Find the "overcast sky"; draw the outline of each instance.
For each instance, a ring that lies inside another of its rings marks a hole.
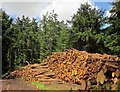
[[[105,8],[107,12],[107,15],[109,15],[109,12],[108,12],[111,8],[112,6],[107,2],[97,2],[94,0],[90,1],[92,0],[45,0],[47,1],[40,0],[39,2],[35,0],[29,0],[29,2],[24,0],[24,2],[21,0],[21,2],[16,2],[13,0],[13,2],[9,0],[10,1],[5,0],[3,1],[2,2],[2,9],[5,10],[8,14],[9,15],[14,18],[19,17],[23,16],[21,15],[29,16],[30,18],[34,17],[38,19],[39,20],[41,19],[43,14],[46,14],[46,12],[50,12],[49,13],[53,11],[54,10],[58,15],[58,19],[61,20],[70,20],[74,13],[76,13],[77,9],[79,8],[81,3],[85,3],[87,2],[91,5],[93,6],[91,7],[101,8]],[[107,0],[110,2],[113,0]]]

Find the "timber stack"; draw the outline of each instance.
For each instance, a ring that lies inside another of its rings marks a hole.
[[[41,64],[31,64],[29,65],[16,70],[17,71],[12,72],[11,75],[16,77],[20,77],[27,81],[37,81],[44,82],[46,83],[51,81],[52,83],[53,81],[55,82],[57,81],[61,83],[61,82],[66,81],[66,82],[79,84],[81,87],[80,91],[81,90],[85,90],[94,89],[94,87],[97,87],[97,89],[101,89],[106,87],[106,89],[110,89],[115,90],[117,85],[120,84],[120,58],[114,55],[103,54],[93,53],[89,53],[85,51],[79,51],[75,49],[70,49],[72,50],[67,50],[63,52],[53,52],[52,55],[48,56],[47,58],[43,60]],[[57,80],[58,79],[60,80]]]
[[[112,55],[104,54],[92,53],[88,53],[85,51],[79,51],[75,49],[71,49],[73,50],[67,50],[63,52],[56,52],[51,54],[53,55],[48,56],[44,61],[43,59],[43,63],[47,63],[49,69],[53,71],[54,72],[56,77],[65,81],[68,82],[76,83],[81,85],[82,86],[81,89],[83,90],[91,88],[92,85],[98,85],[98,89],[99,87],[99,86],[112,81],[113,86],[115,86],[120,83],[120,58],[116,56]],[[113,89],[115,88],[113,87],[112,87]]]

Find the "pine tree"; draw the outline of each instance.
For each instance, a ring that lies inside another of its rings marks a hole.
[[[2,11],[1,9],[2,21],[2,69],[3,71],[2,72],[4,73],[8,71],[10,66],[10,62],[7,57],[8,55],[8,51],[10,48],[12,40],[10,38],[12,35],[12,31],[11,33],[9,29],[12,23],[13,19],[8,16],[5,12],[6,11]]]
[[[110,25],[105,32],[107,32],[104,34],[106,34],[105,38],[105,42],[104,43],[107,49],[108,47],[109,51],[108,53],[111,54],[119,55],[120,57],[120,52],[119,54],[120,50],[120,30],[119,32],[120,28],[120,1],[118,2],[113,2],[113,7],[111,11],[110,9],[111,16],[109,18],[109,22],[108,22]]]
[[[71,43],[73,48],[75,48],[79,50],[85,50],[89,52],[97,52],[102,53],[101,48],[102,44],[101,46],[99,42],[101,41],[98,41],[98,35],[99,37],[102,32],[102,29],[101,29],[105,23],[105,18],[103,18],[104,10],[100,10],[100,9],[93,8],[87,3],[85,4],[81,4],[81,6],[78,10],[76,14],[73,15],[75,16],[73,16],[71,21],[70,22],[72,25],[72,27],[70,41]]]

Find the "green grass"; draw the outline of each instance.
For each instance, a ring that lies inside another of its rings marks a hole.
[[[46,89],[44,84],[42,84],[38,82],[32,82],[32,84],[36,86],[36,87],[40,89],[44,89],[45,90]]]
[[[46,87],[45,86],[45,85],[36,81],[32,82],[32,85],[35,85],[38,89],[43,90],[47,90],[49,92],[59,92],[56,88]],[[68,90],[64,90],[61,92],[73,92],[72,89],[72,88]]]

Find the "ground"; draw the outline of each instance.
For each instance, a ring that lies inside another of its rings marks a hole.
[[[2,81],[2,90],[69,90],[73,89],[71,90],[76,90],[80,89],[80,85],[75,84],[71,83],[66,83],[68,82],[63,81],[60,79],[56,78],[53,72],[49,70],[47,65],[43,63],[44,64],[32,64],[28,66],[23,67],[18,70],[17,70],[14,72],[13,72],[15,75],[18,74],[22,77],[18,78],[15,77],[15,78],[10,77],[7,79],[0,80]],[[39,79],[39,83],[38,81],[35,81],[36,78]],[[34,76],[30,77],[32,75],[37,75],[33,77]],[[25,80],[22,80],[23,76]],[[32,80],[33,78],[34,80]],[[9,74],[8,75],[9,77]]]
[[[36,86],[35,85],[31,85],[30,83],[22,81],[21,79],[3,79],[2,82],[2,90],[36,90]]]
[[[20,79],[3,79],[2,81],[1,79],[2,85],[2,90],[72,90],[70,89],[74,90],[78,90],[80,86],[76,84],[69,83],[63,82],[65,83],[60,83],[60,84],[56,82],[57,83],[53,82],[55,83],[49,83],[45,84],[41,83],[39,83],[44,85],[44,87],[42,88],[38,88],[37,85],[35,85],[30,82],[23,81]]]

